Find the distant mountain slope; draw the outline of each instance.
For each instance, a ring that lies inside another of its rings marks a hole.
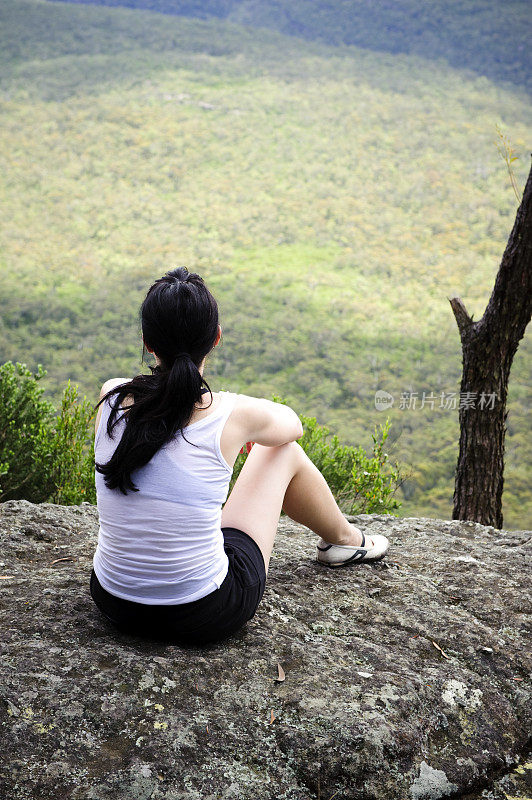
[[[471,69],[494,80],[504,80],[532,89],[532,8],[529,0],[418,0],[259,0],[72,0],[76,2],[146,9],[163,13],[207,19],[212,16],[251,26],[271,28],[287,34],[336,45],[349,44],[383,52],[416,54],[428,59],[444,59],[455,67]]]

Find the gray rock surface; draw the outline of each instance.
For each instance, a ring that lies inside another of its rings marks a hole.
[[[88,505],[70,508],[10,501],[0,506],[0,592],[2,656],[0,670],[0,797],[19,800],[207,800],[430,800],[450,797],[495,800],[526,796],[531,758],[527,757],[531,718],[529,621],[531,532],[503,532],[465,522],[368,516],[355,518],[366,532],[384,532],[393,543],[385,561],[333,570],[315,563],[315,535],[285,519],[281,521],[265,596],[254,619],[236,637],[205,649],[183,649],[171,643],[149,642],[114,633],[93,605],[87,587],[98,528],[96,510]],[[276,682],[278,662],[287,674],[283,683]]]

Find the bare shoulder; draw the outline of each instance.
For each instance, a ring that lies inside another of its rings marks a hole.
[[[233,422],[240,430],[246,436],[251,440],[271,446],[299,438],[302,434],[301,424],[297,415],[289,406],[269,400],[245,395],[238,395],[232,415]]]
[[[253,413],[258,408],[260,409],[264,403],[264,399],[237,393],[236,396],[236,400],[234,408],[235,412],[242,414],[249,412]]]
[[[127,382],[129,382],[130,378],[113,378],[106,381],[102,386],[100,392],[100,400],[111,390],[117,386]]]
[[[237,399],[235,405],[235,409],[238,408],[244,411],[249,411],[254,412],[266,409],[273,409],[282,407],[286,405],[262,397],[258,397],[242,394],[236,394]]]
[[[102,400],[108,392],[117,386],[127,382],[131,379],[128,378],[114,378],[106,381],[102,386],[100,391],[99,400]],[[97,431],[102,413],[102,406],[100,405],[98,409],[95,421],[95,431]]]
[[[257,422],[267,417],[275,414],[278,404],[264,398],[259,398],[238,393],[232,415],[233,419],[242,423]]]

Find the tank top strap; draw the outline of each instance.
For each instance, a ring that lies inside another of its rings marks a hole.
[[[215,411],[185,429],[185,431],[196,431],[201,438],[209,439],[214,436],[219,439],[224,426],[232,411],[236,403],[237,395],[231,392],[219,391],[220,401]]]
[[[219,411],[220,416],[219,417],[222,427],[225,423],[233,410],[237,400],[238,394],[226,391],[220,391],[221,401]]]
[[[235,406],[238,396],[236,393],[226,392],[220,392],[222,399],[221,406],[219,410],[218,424],[216,428],[215,441],[215,451],[219,461],[225,469],[232,472],[232,467],[226,461],[221,451],[221,445],[220,447],[221,438],[225,425]]]

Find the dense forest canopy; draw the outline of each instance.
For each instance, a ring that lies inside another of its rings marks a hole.
[[[428,59],[444,59],[453,66],[473,70],[492,79],[507,81],[532,88],[532,17],[529,0],[496,1],[490,0],[340,0],[333,2],[327,0],[74,0],[79,2],[150,10],[166,14],[187,16],[205,19],[215,17],[250,26],[270,28],[290,35],[335,45],[346,44],[383,52],[418,55]]]
[[[171,17],[146,11],[31,0],[6,0],[0,7],[0,182],[2,221],[0,236],[0,290],[4,300],[0,328],[0,359],[45,365],[50,395],[56,400],[69,376],[94,400],[100,383],[112,376],[127,376],[139,369],[138,308],[148,281],[180,263],[202,272],[220,300],[225,340],[209,364],[213,387],[286,397],[302,413],[316,416],[349,442],[369,446],[374,425],[390,414],[395,455],[412,471],[402,497],[404,514],[450,516],[459,422],[450,395],[459,391],[460,344],[446,296],[459,293],[477,318],[484,310],[516,210],[516,200],[497,148],[497,125],[515,150],[514,172],[521,187],[528,171],[532,115],[523,81],[510,85],[422,56],[300,40],[271,30],[255,30],[226,20]],[[516,353],[510,386],[504,513],[509,527],[532,525],[527,416],[530,406],[529,333]],[[388,413],[375,409],[375,390],[391,392],[396,401]],[[514,39],[507,37],[506,59],[519,58]],[[415,395],[416,407],[401,407],[401,397]]]

